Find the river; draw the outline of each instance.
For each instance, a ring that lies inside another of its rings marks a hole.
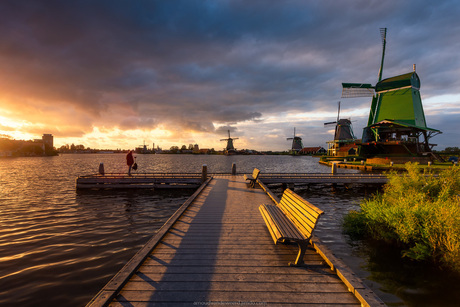
[[[0,159],[0,306],[84,306],[148,240],[193,192],[189,190],[159,191],[75,191],[75,178],[79,175],[96,173],[100,163],[104,163],[105,172],[126,172],[125,154],[65,154],[57,157],[14,158]],[[341,258],[387,303],[396,306],[432,306],[433,300],[446,285],[451,285],[452,294],[442,297],[445,306],[458,301],[459,287],[446,282],[441,273],[424,270],[423,278],[434,279],[438,287],[429,286],[424,279],[422,283],[413,283],[421,273],[413,273],[414,268],[399,260],[387,248],[383,254],[375,251],[383,247],[350,241],[341,231],[341,219],[348,211],[358,209],[360,201],[370,194],[362,189],[341,189],[335,192],[328,187],[297,191],[304,197],[325,211],[317,228],[317,234]],[[138,172],[184,172],[199,173],[205,163],[209,173],[229,173],[234,162],[238,173],[250,173],[255,166],[263,172],[303,173],[331,172],[328,167],[318,164],[318,158],[302,156],[221,156],[191,155],[137,155]],[[403,278],[407,271],[400,271],[402,267],[411,271],[411,278]],[[393,261],[391,266],[384,266],[389,258]],[[358,172],[353,170],[340,170],[340,172]]]

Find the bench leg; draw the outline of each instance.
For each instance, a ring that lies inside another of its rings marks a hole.
[[[305,241],[299,241],[301,242],[297,242],[299,249],[299,250],[295,263],[289,263],[290,266],[302,266],[304,263],[303,258],[305,254],[307,247],[308,243]]]

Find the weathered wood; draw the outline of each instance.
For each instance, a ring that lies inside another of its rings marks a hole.
[[[99,174],[85,175],[76,178],[76,188],[79,189],[153,189],[188,188],[198,188],[202,182],[202,174],[185,174],[163,173],[146,173],[127,175],[128,174],[110,173],[106,173],[103,175]]]
[[[116,294],[134,273],[148,255],[160,241],[170,228],[188,207],[192,202],[201,192],[206,186],[212,178],[210,178],[207,182],[203,183],[201,187],[173,214],[163,226],[143,247],[109,282],[88,304],[88,306],[104,306],[109,301],[114,298]]]
[[[339,184],[377,184],[381,185],[387,183],[388,179],[384,174],[363,174],[359,173],[353,174],[344,174],[338,173],[334,174],[322,173],[295,174],[277,173],[264,173],[259,176],[259,182],[263,182],[265,184],[279,184],[283,183],[290,184],[330,184],[334,183]]]
[[[257,204],[271,201],[262,189],[247,189],[243,176],[221,176],[211,181],[208,185],[176,221],[155,245],[154,249],[145,257],[141,265],[134,269],[128,282],[112,298],[107,286],[100,294],[110,299],[91,306],[163,306],[186,306],[204,304],[235,304],[239,305],[261,303],[282,306],[315,304],[315,306],[340,305],[360,306],[360,301],[351,293],[336,273],[323,263],[322,257],[310,246],[306,251],[308,268],[286,266],[286,262],[296,255],[296,247],[288,244],[274,246],[265,229],[264,221],[260,217]]]
[[[299,304],[317,304],[351,305],[360,306],[360,303],[348,292],[333,292],[328,294],[303,291],[280,292],[274,291],[243,292],[231,291],[213,291],[208,290],[204,291],[156,291],[153,295],[148,291],[122,291],[115,301],[129,303],[146,302],[150,303],[163,302],[168,302],[171,304],[188,302],[189,304],[198,303],[221,302],[240,302],[248,304],[260,303],[269,305],[274,304],[292,303]]]
[[[170,291],[225,291],[252,292],[269,291],[290,292],[325,293],[337,291],[337,286],[340,282],[340,280],[334,283],[308,282],[298,282],[289,281],[281,283],[269,282],[240,281],[238,280],[233,281],[223,280],[219,281],[213,280],[211,284],[208,280],[202,281],[194,280],[193,282],[187,281],[163,281],[160,283],[149,283],[141,279],[136,279],[125,286],[123,290],[126,291],[149,290]],[[349,292],[343,290],[340,292]]]
[[[263,282],[278,283],[285,283],[289,284],[294,283],[303,283],[304,285],[311,283],[320,284],[343,283],[333,272],[323,272],[334,279],[325,280],[321,273],[315,274],[301,274],[293,275],[269,273],[241,273],[236,271],[230,274],[228,273],[186,273],[166,274],[164,275],[158,272],[144,272],[137,273],[132,277],[131,282],[145,282],[145,280],[159,280],[161,277],[161,282],[172,282],[176,281],[187,282],[197,282],[204,281],[212,283],[213,282],[255,282],[259,283]]]

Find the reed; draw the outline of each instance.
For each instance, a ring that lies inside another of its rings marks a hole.
[[[389,182],[385,185],[383,193],[374,195],[371,199],[361,202],[361,211],[351,211],[344,219],[344,230],[353,238],[371,237],[375,239],[388,241],[401,246],[402,256],[421,261],[429,261],[460,273],[460,167],[452,167],[443,171],[436,176],[426,170],[422,170],[414,163],[405,164],[408,173],[402,176],[392,172],[388,173]]]

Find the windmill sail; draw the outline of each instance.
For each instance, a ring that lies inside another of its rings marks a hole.
[[[375,96],[375,87],[370,84],[360,83],[342,83],[342,98],[368,97],[372,97]],[[385,57],[386,39],[387,28],[381,28],[380,31],[382,42],[382,54],[381,63],[378,76],[378,83],[382,80],[383,69],[384,59]]]
[[[342,83],[342,98],[346,98],[365,97],[372,97],[375,95],[375,91],[374,87],[370,84],[354,83]]]

